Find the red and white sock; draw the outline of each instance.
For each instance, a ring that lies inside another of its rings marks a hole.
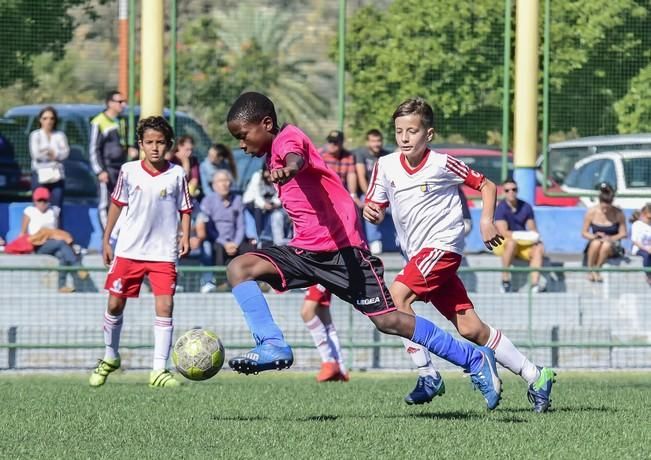
[[[436,377],[438,372],[432,363],[430,352],[424,347],[405,338],[401,338],[406,351],[418,369],[419,376],[423,377],[430,375]]]
[[[123,316],[122,314],[115,316],[111,315],[107,312],[105,312],[103,325],[105,348],[105,352],[104,359],[116,359],[119,355],[119,351],[118,353],[121,330],[123,322]]]
[[[335,357],[335,359],[338,363],[342,374],[346,374],[347,370],[345,364],[341,346],[337,331],[334,324],[329,324],[326,328],[326,330],[331,351]]]
[[[159,370],[166,369],[172,343],[173,327],[173,319],[170,317],[163,317],[155,316],[154,333],[154,347],[153,370]]]
[[[315,315],[311,320],[305,322],[306,325],[312,337],[320,356],[322,362],[336,362],[336,356],[329,340],[327,331],[325,326],[318,316]]]
[[[493,328],[492,326],[488,325],[490,329],[490,335],[488,341],[485,346],[491,348],[494,352],[496,361],[517,375],[519,375],[529,384],[534,383],[538,378],[540,373],[536,366],[518,350],[508,338],[500,331]]]

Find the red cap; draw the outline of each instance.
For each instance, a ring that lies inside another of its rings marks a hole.
[[[39,187],[34,190],[32,197],[34,201],[44,200],[49,201],[50,197],[50,191],[45,187]]]

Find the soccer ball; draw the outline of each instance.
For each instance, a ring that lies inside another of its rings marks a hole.
[[[177,369],[182,375],[191,380],[205,380],[210,378],[217,374],[221,368],[224,362],[224,348],[218,336],[213,332],[203,329],[193,329],[181,335],[175,344],[172,353],[172,359]]]

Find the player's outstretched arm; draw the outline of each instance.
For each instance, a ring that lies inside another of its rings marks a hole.
[[[304,160],[302,156],[294,153],[288,153],[285,157],[285,167],[273,169],[270,172],[270,178],[272,182],[283,184],[292,179],[304,165]]]
[[[112,202],[109,208],[107,218],[107,223],[104,231],[103,240],[103,260],[106,266],[110,265],[113,259],[113,249],[110,244],[110,238],[111,234],[120,215],[122,210],[122,206],[119,206]]]
[[[495,247],[499,246],[504,239],[498,230],[494,222],[494,217],[496,201],[496,186],[492,181],[485,179],[480,188],[483,203],[482,212],[480,220],[480,231],[483,240],[487,248],[491,250]]]
[[[363,209],[363,217],[368,221],[373,224],[377,224],[381,223],[384,219],[386,211],[385,208],[373,202],[366,202]]]

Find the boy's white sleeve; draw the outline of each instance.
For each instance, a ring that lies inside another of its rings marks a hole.
[[[444,169],[446,178],[457,185],[462,183],[476,190],[480,190],[482,185],[485,180],[485,176],[481,173],[473,170],[467,166],[464,162],[450,155],[446,155],[446,163]]]
[[[365,200],[367,202],[372,202],[383,207],[389,207],[389,200],[386,187],[386,178],[380,160],[378,160],[375,165],[372,172]]]
[[[123,168],[121,168],[115,187],[111,196],[111,201],[119,206],[128,206],[128,193],[129,187],[128,180],[128,176]]]
[[[177,195],[177,209],[182,213],[191,213],[193,207],[189,192],[188,185],[184,172],[179,175],[179,192]]]

